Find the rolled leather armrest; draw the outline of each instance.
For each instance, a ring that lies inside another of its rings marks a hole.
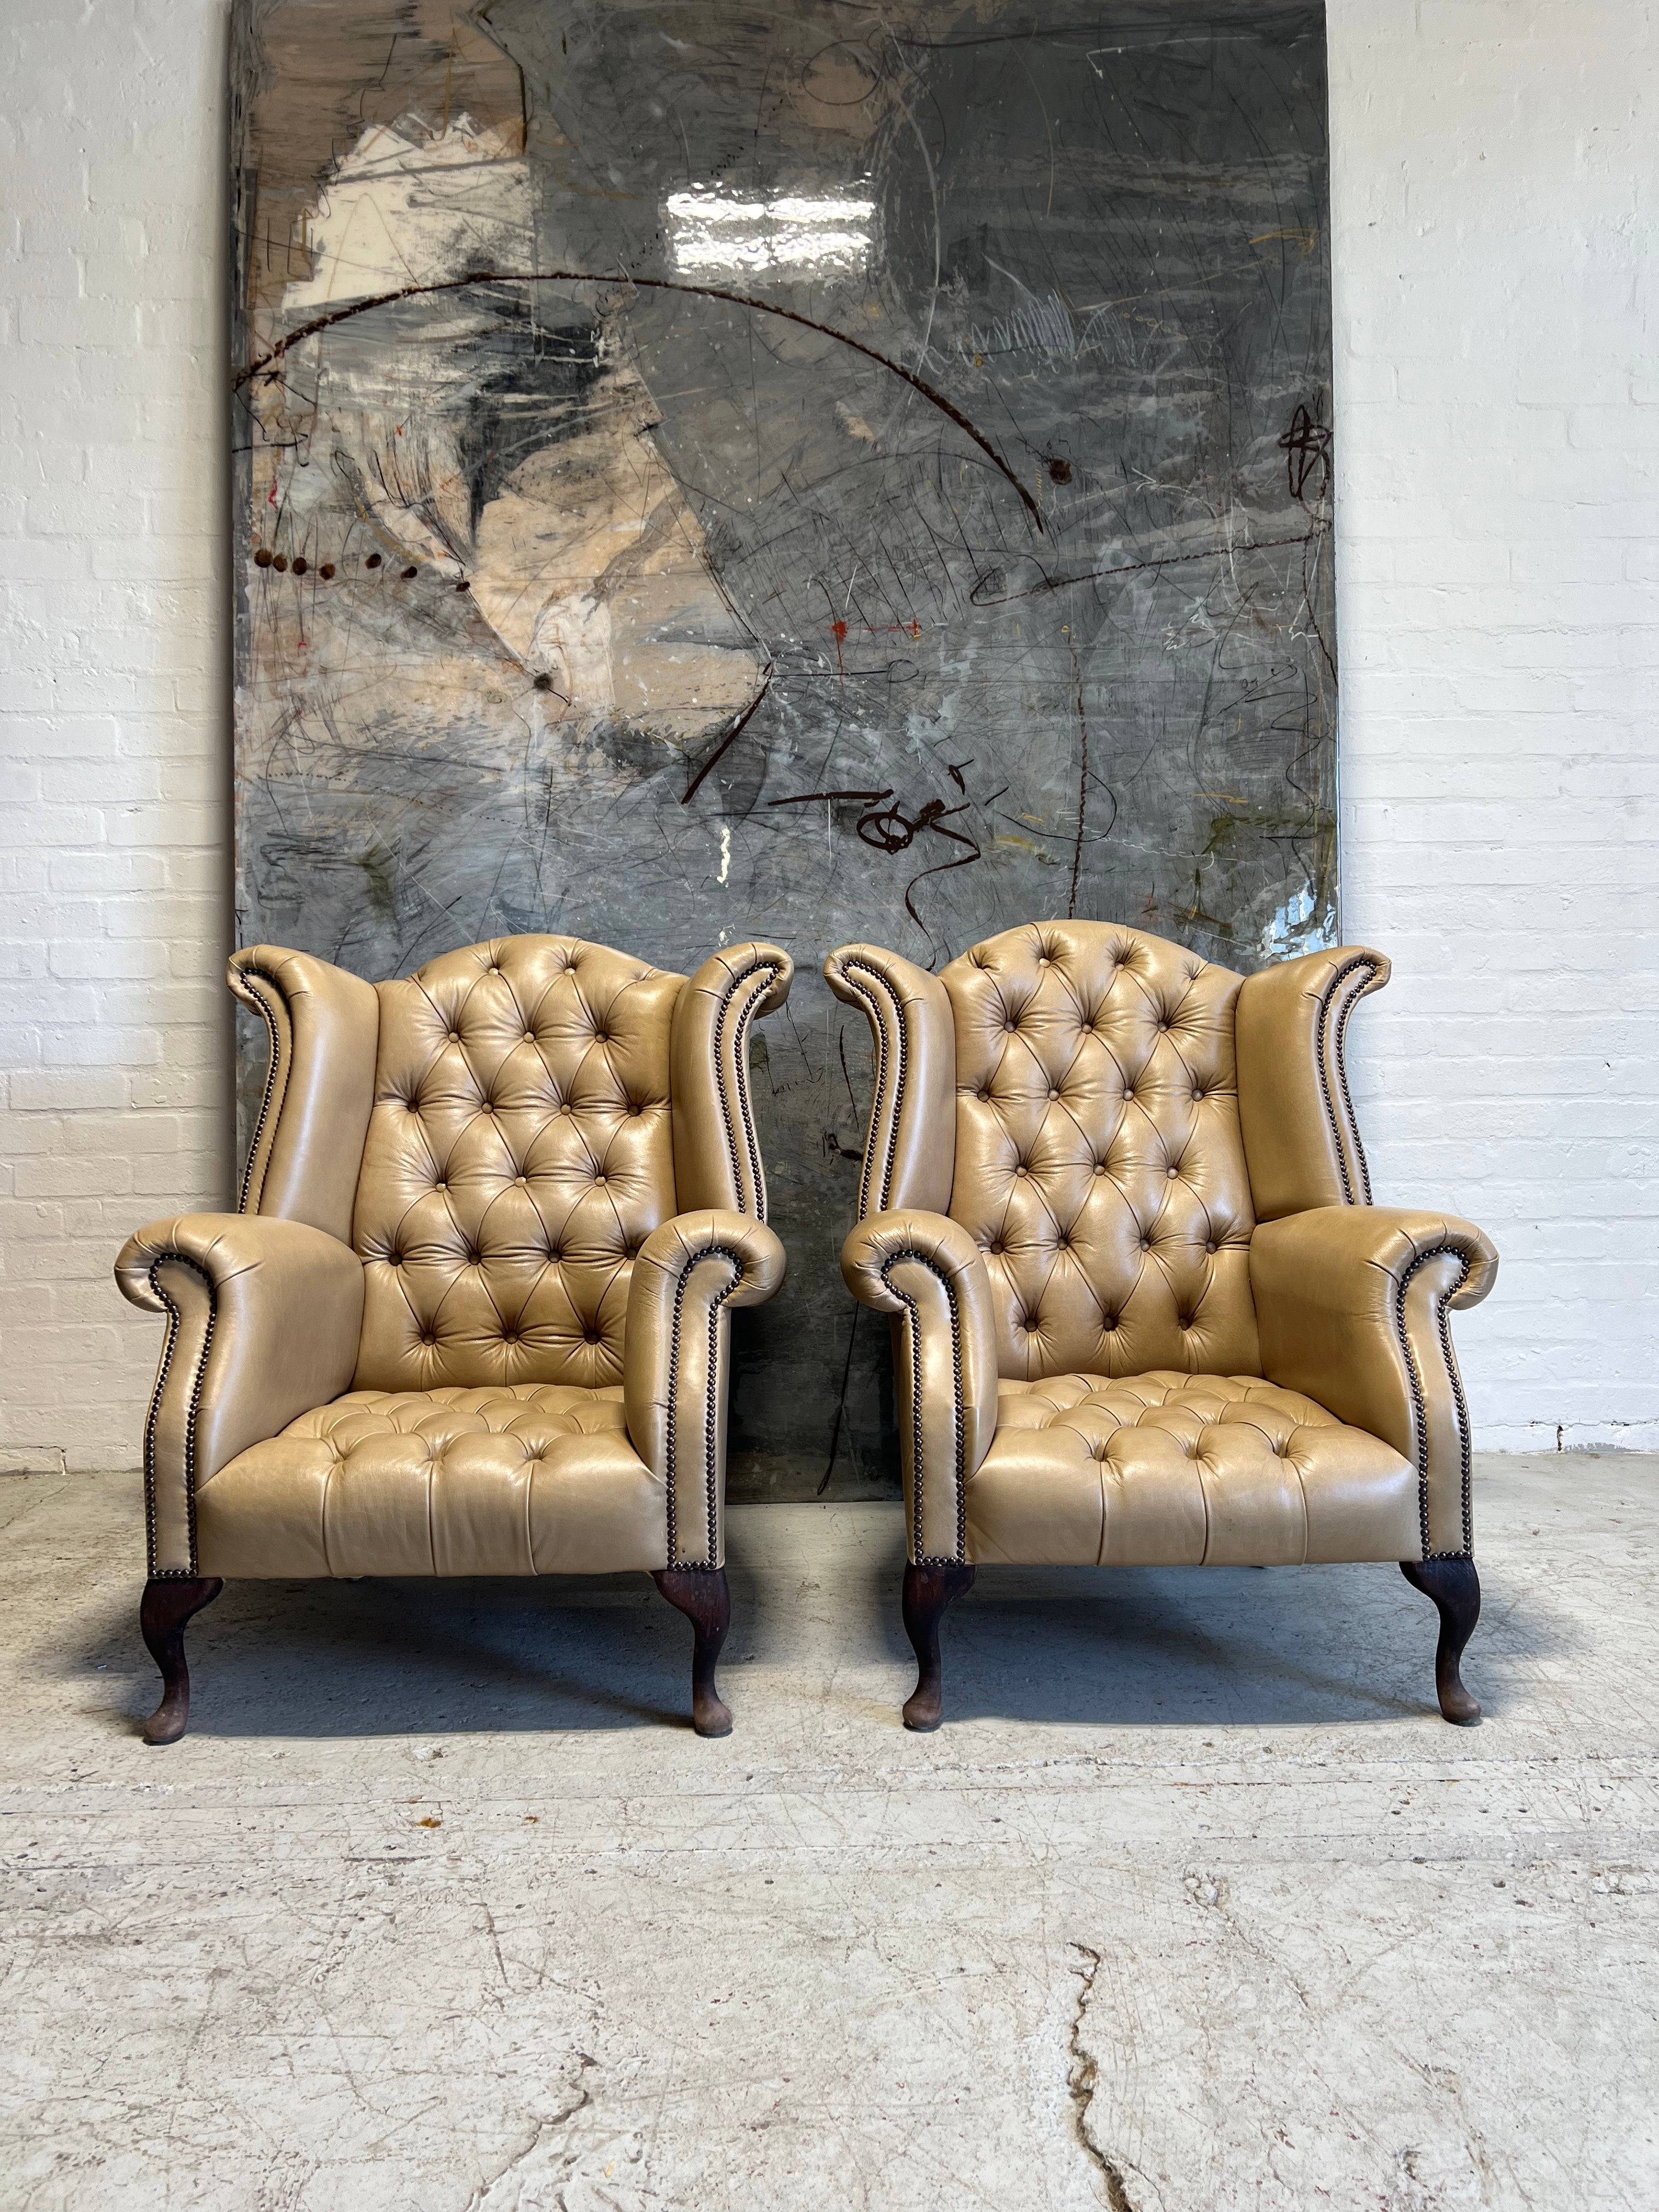
[[[955,1029],[949,997],[939,979],[896,954],[871,945],[852,943],[832,952],[824,962],[824,977],[839,1000],[861,1008],[869,1022],[875,1054],[874,1093],[860,1184],[859,1211],[861,1220],[890,1210],[942,1210],[949,1202],[953,1175],[956,1111]]]
[[[1250,1245],[1250,1279],[1256,1307],[1264,1374],[1269,1380],[1313,1398],[1340,1419],[1388,1442],[1419,1469],[1422,1557],[1466,1555],[1472,1545],[1469,1488],[1470,1426],[1448,1320],[1449,1309],[1472,1306],[1487,1296],[1497,1274],[1498,1254],[1482,1231],[1456,1218],[1426,1211],[1333,1205],[1256,1225]]]
[[[994,1311],[989,1275],[979,1247],[962,1226],[941,1213],[904,1210],[879,1213],[856,1227],[842,1247],[842,1276],[860,1302],[899,1318],[895,1367],[911,1559],[917,1564],[960,1563],[966,1559],[966,1488],[991,1445],[996,1428],[998,1371]]]
[[[148,1224],[128,1240],[115,1265],[116,1282],[131,1304],[167,1316],[167,1328],[144,1432],[144,1467],[150,1574],[193,1575],[196,1571],[195,1497],[198,1487],[246,1447],[271,1437],[296,1416],[340,1395],[350,1383],[357,1358],[364,1297],[362,1262],[350,1248],[320,1229],[281,1218],[204,1213],[180,1216]]]
[[[634,1449],[664,1482],[667,1516],[667,1565],[716,1568],[723,1564],[723,1513],[729,1386],[729,1308],[763,1304],[781,1286],[787,1261],[776,1233],[754,1218],[722,1208],[678,1214],[651,1233],[634,1261],[629,1294],[623,1354],[625,1420]]]

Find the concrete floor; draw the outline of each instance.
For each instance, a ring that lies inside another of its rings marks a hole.
[[[645,1583],[235,1584],[196,1626],[194,1728],[183,1745],[150,1751],[133,1734],[155,1690],[135,1627],[139,1497],[127,1478],[18,1478],[3,1482],[5,1864],[0,2204],[32,2212],[234,2207],[261,2212],[826,2212],[826,2208],[1545,2208],[1659,2206],[1655,2012],[1657,1460],[1577,1456],[1486,1462],[1475,1508],[1487,1610],[1465,1672],[1488,1718],[1455,1732],[1431,1710],[1432,1610],[1389,1568],[1192,1573],[988,1571],[946,1629],[951,1723],[934,1738],[907,1737],[896,1711],[912,1679],[897,1619],[898,1512],[884,1506],[744,1508],[732,1516],[735,1626],[723,1675],[737,1732],[706,1744],[683,1724],[690,1633]]]

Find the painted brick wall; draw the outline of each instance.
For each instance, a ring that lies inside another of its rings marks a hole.
[[[125,1305],[110,1277],[112,1256],[132,1226],[173,1210],[224,1204],[228,1189],[227,1000],[221,981],[228,922],[228,649],[223,385],[225,12],[222,0],[32,0],[0,13],[0,1468],[132,1466],[159,1345],[159,1323]]]
[[[1481,1221],[1504,1252],[1498,1291],[1460,1332],[1480,1439],[1489,1445],[1659,1443],[1659,756],[1647,703],[1659,678],[1658,383],[1649,291],[1656,191],[1644,121],[1659,91],[1652,11],[1628,0],[1337,0],[1330,9],[1346,933],[1392,953],[1395,981],[1355,1023],[1356,1076],[1380,1200],[1441,1204]],[[0,1467],[131,1465],[159,1331],[120,1303],[108,1270],[121,1237],[145,1218],[228,1200],[228,686],[222,392],[224,0],[35,0],[0,23],[0,712],[5,780],[0,835]]]
[[[1626,0],[1344,0],[1331,9],[1340,641],[1342,656],[1345,933],[1389,951],[1395,978],[1354,1023],[1377,1201],[1441,1203],[1482,1224],[1504,1255],[1497,1290],[1457,1330],[1481,1442],[1492,1446],[1659,1445],[1659,386],[1653,281],[1659,200],[1650,151],[1659,66],[1654,10]]]

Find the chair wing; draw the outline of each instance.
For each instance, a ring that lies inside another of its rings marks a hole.
[[[1286,1214],[1335,1205],[1370,1205],[1370,1177],[1347,1081],[1344,1048],[1348,1019],[1361,998],[1385,987],[1391,971],[1386,957],[1367,947],[1343,947],[1270,966],[1246,979],[1238,994],[1237,1048],[1240,1114],[1255,1215],[1265,1223]]]
[[[897,955],[868,945],[851,945],[833,952],[824,963],[825,977],[837,998],[864,1011],[871,1028],[875,1056],[874,1096],[860,1183],[859,1217],[863,1220],[896,1207],[944,1212],[949,1206],[954,1161],[956,1062],[954,1027],[949,998],[939,980]]]
[[[366,1135],[374,1100],[380,1005],[374,986],[323,960],[285,948],[261,945],[238,950],[228,962],[228,983],[234,997],[264,1022],[270,1045],[267,1078],[239,1194],[238,1212],[298,1220],[349,1242]]]
[[[674,1009],[672,1034],[673,1159],[678,1209],[720,1208],[764,1222],[767,1217],[766,1181],[748,1085],[748,1039],[752,1021],[781,1007],[787,1000],[794,969],[788,956],[774,945],[751,941],[723,951],[708,959],[681,992]]]

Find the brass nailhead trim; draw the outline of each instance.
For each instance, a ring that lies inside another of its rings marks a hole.
[[[198,1573],[195,1499],[196,1434],[199,1403],[216,1322],[216,1290],[211,1278],[197,1261],[173,1251],[156,1256],[148,1273],[149,1288],[168,1314],[167,1334],[146,1422],[143,1462],[149,1571],[151,1578],[193,1577]],[[160,1283],[160,1269],[166,1264],[180,1264],[199,1277],[210,1297],[208,1323],[186,1408],[185,1437],[188,1565],[183,1569],[159,1569],[156,1565],[157,1534],[155,1501],[156,1482],[155,1442],[160,1409],[182,1327],[182,1311]]]
[[[928,1270],[943,1286],[951,1314],[956,1440],[956,1551],[954,1558],[915,1553],[914,1565],[965,1565],[965,1419],[960,1315],[955,1284],[933,1258],[911,1248],[892,1254],[883,1265],[880,1277],[884,1286],[907,1306],[912,1368],[912,1455],[913,1546],[921,1543],[923,1516],[923,1468],[922,1389],[919,1310],[915,1298],[890,1281],[891,1270],[902,1261],[913,1261]]]
[[[1450,1300],[1468,1279],[1470,1270],[1468,1256],[1446,1244],[1418,1255],[1396,1286],[1394,1314],[1396,1333],[1402,1351],[1413,1408],[1419,1489],[1419,1527],[1423,1559],[1468,1557],[1472,1552],[1472,1478],[1471,1437],[1465,1398],[1451,1341],[1449,1316]],[[1453,1394],[1460,1438],[1462,1552],[1436,1553],[1431,1548],[1426,1401],[1405,1319],[1406,1293],[1417,1272],[1431,1261],[1451,1256],[1462,1261],[1462,1273],[1437,1305],[1437,1328]]]
[[[270,1060],[264,1094],[244,1169],[237,1209],[240,1213],[248,1212],[252,1173],[275,1093],[280,1066],[280,1033],[275,1010],[252,979],[257,977],[281,994],[281,987],[276,977],[264,969],[246,969],[238,970],[246,995],[253,1000],[267,1027],[270,1041]]]
[[[842,963],[842,972],[852,989],[865,1001],[875,1039],[878,1057],[875,1097],[860,1180],[859,1203],[860,1218],[866,1218],[872,1211],[870,1198],[883,1099],[887,1087],[890,1053],[894,1067],[893,1100],[876,1212],[886,1211],[890,1203],[900,1120],[903,1107],[907,1079],[907,1042],[902,1013],[890,982],[870,962],[851,958]],[[869,987],[854,980],[854,971],[872,979]],[[883,1011],[892,1025],[891,1046]]]
[[[670,1568],[714,1565],[719,1516],[716,1455],[720,1393],[726,1383],[718,1363],[718,1322],[720,1309],[743,1281],[744,1269],[741,1255],[727,1246],[709,1244],[690,1255],[676,1283],[671,1331],[665,1449],[666,1553]],[[679,1558],[676,1492],[678,1441],[678,1401],[683,1310],[690,1274],[697,1266],[708,1258],[724,1258],[735,1270],[731,1282],[711,1300],[709,1311],[708,1386],[705,1412],[706,1482],[708,1518],[707,1560],[689,1562]]]
[[[747,1033],[756,1006],[775,982],[781,966],[775,960],[759,959],[730,981],[721,997],[715,1030],[714,1051],[716,1088],[726,1131],[739,1212],[750,1211],[744,1203],[742,1167],[726,1083],[721,1042],[732,1000],[741,986],[759,973],[767,979],[751,992],[737,1015],[732,1031],[732,1050],[738,1106],[754,1194],[753,1217],[764,1224],[767,1218],[767,1201],[763,1170],[747,1091],[745,1056]]]
[[[1368,1170],[1348,1088],[1344,1053],[1346,1023],[1352,1008],[1377,972],[1376,961],[1360,954],[1340,967],[1328,982],[1320,1003],[1316,1039],[1317,1066],[1321,1095],[1334,1144],[1344,1204],[1370,1206],[1372,1201]],[[1356,1197],[1348,1170],[1342,1132],[1326,1072],[1327,1036],[1336,1071],[1347,1133],[1352,1145],[1360,1184],[1360,1194]],[[1346,994],[1338,1012],[1334,1031],[1330,1030],[1331,1010],[1340,988],[1348,976],[1363,970],[1365,980],[1359,989]]]

